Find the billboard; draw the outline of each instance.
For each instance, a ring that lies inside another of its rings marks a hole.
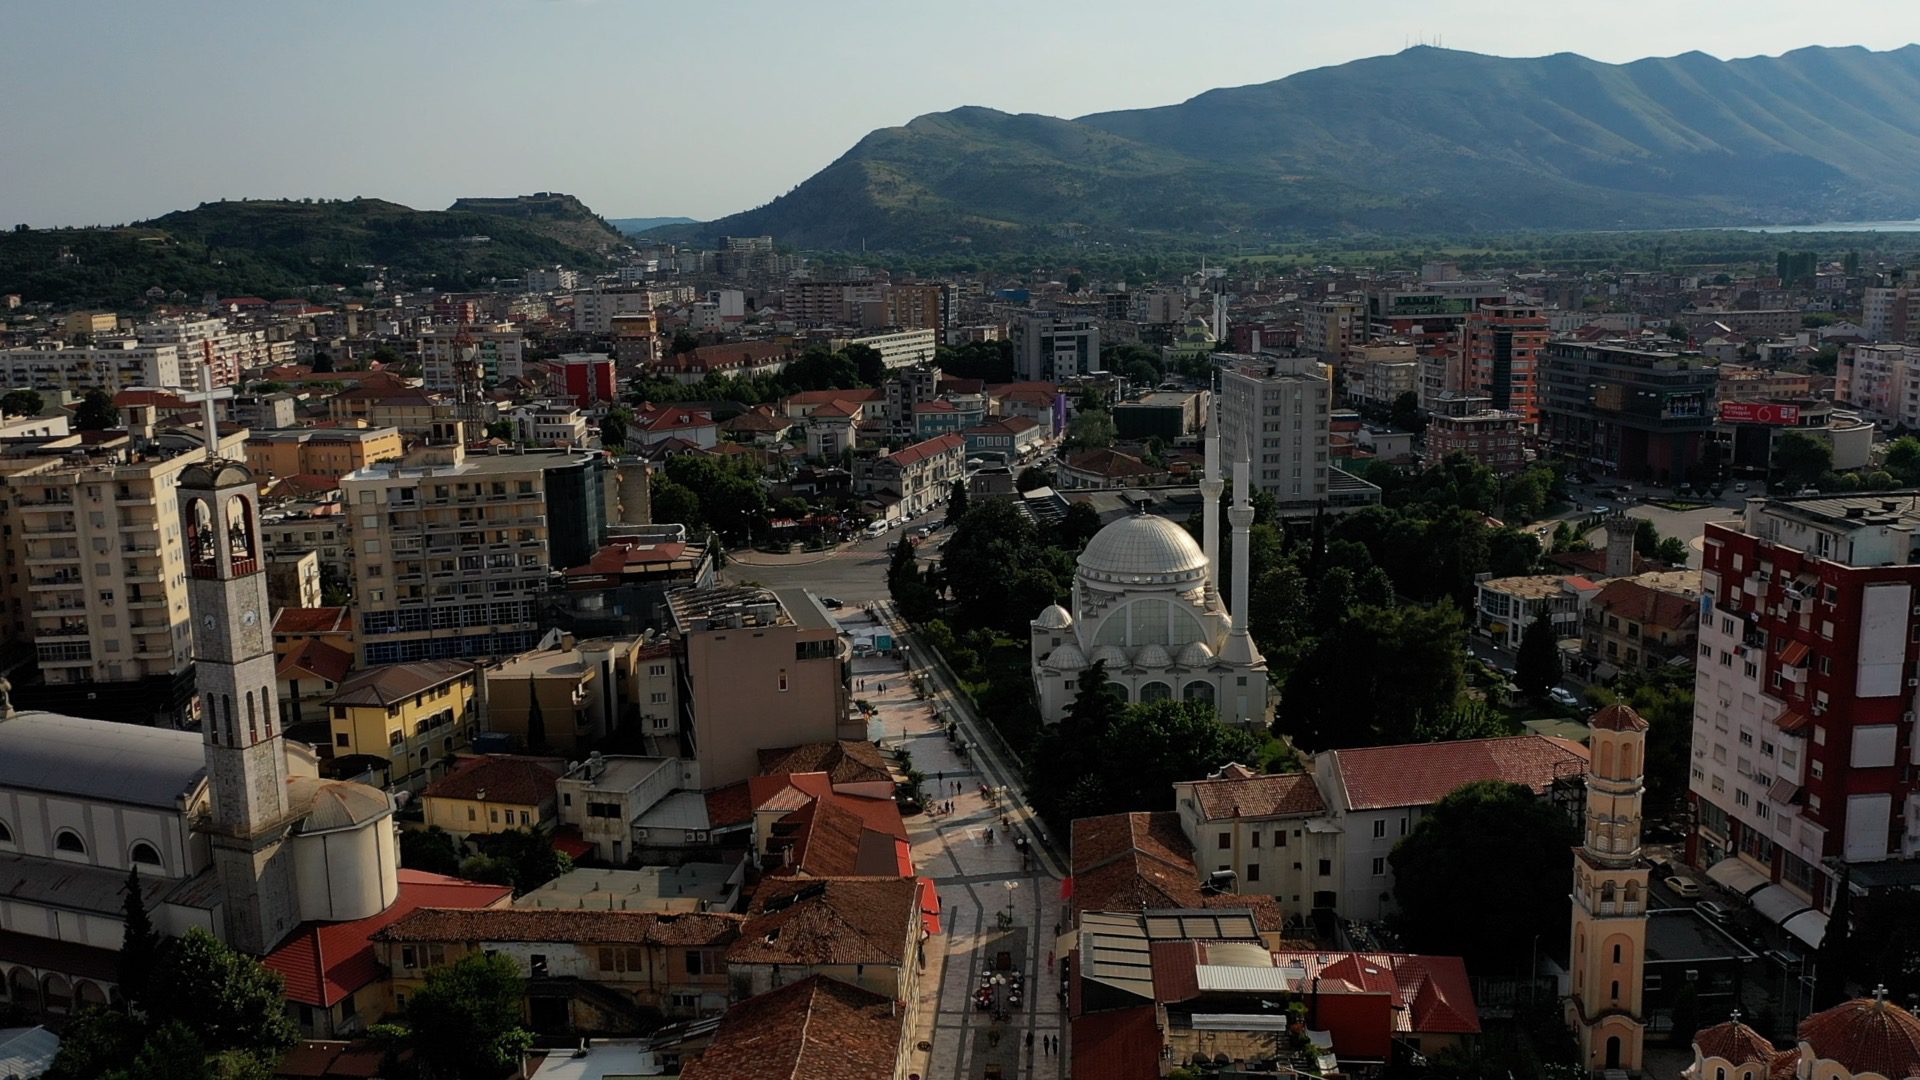
[[[1798,405],[1759,402],[1730,401],[1720,404],[1720,421],[1732,423],[1752,423],[1789,426],[1798,424],[1800,417],[1800,409]]]

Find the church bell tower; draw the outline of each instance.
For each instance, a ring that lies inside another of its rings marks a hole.
[[[1613,704],[1592,716],[1583,846],[1576,848],[1572,894],[1571,990],[1566,1017],[1577,1038],[1582,1059],[1588,1071],[1621,1070],[1637,1074],[1642,1071],[1645,1022],[1643,987],[1649,869],[1641,848],[1642,811],[1647,722],[1626,704]]]
[[[296,925],[298,908],[292,854],[286,838],[292,822],[285,742],[276,712],[276,671],[267,624],[268,596],[257,523],[258,486],[245,466],[210,455],[208,460],[182,470],[176,489],[185,539],[196,680],[211,797],[211,814],[203,829],[210,837],[223,891],[228,944],[252,954],[265,953]]]

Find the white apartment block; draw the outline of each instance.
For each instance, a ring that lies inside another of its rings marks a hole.
[[[578,292],[573,294],[573,328],[576,332],[606,334],[612,331],[612,321],[615,317],[637,315],[652,315],[665,299],[662,290],[640,288]]]
[[[841,347],[859,345],[874,349],[879,354],[883,364],[888,370],[914,367],[934,362],[937,343],[936,331],[932,329],[920,329],[870,335],[849,339]]]
[[[1855,347],[1850,356],[1843,356],[1836,370],[1835,400],[1851,405],[1875,417],[1898,421],[1909,426],[1920,425],[1920,346],[1896,344],[1863,344]]]
[[[1016,376],[1021,379],[1031,381],[1064,381],[1079,375],[1102,371],[1100,329],[1091,319],[1057,317],[1045,313],[1021,315],[1013,318],[1008,332],[1014,345]]]
[[[208,366],[215,386],[235,385],[245,370],[293,362],[295,353],[292,341],[269,341],[264,331],[232,330],[224,319],[167,320],[140,325],[134,332],[142,344],[171,344],[177,348],[181,382],[175,385],[198,386],[198,368]]]
[[[1245,460],[1251,463],[1250,474],[1255,488],[1272,494],[1282,507],[1317,504],[1326,501],[1329,476],[1330,384],[1319,362],[1310,358],[1277,358],[1216,353],[1216,361],[1225,360],[1220,376],[1219,417],[1223,460],[1230,464]]]
[[[530,268],[523,273],[523,288],[527,293],[548,293],[570,291],[578,286],[579,276],[577,272],[557,265],[553,266]]]
[[[418,342],[424,385],[430,390],[451,391],[457,388],[456,364],[464,361],[476,363],[486,384],[522,377],[524,370],[525,337],[508,323],[469,326],[430,326],[422,329]]]
[[[1861,323],[1866,336],[1874,341],[1910,344],[1920,344],[1920,288],[1906,287],[1888,288],[1870,287],[1863,290],[1863,310]]]
[[[92,347],[52,345],[0,350],[0,382],[11,388],[39,388],[82,392],[96,388],[111,393],[131,386],[182,386],[178,349],[168,344],[143,344],[130,339],[111,339]]]

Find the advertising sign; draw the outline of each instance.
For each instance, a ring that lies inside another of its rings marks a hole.
[[[1720,410],[1720,419],[1725,422],[1736,423],[1753,423],[1788,426],[1798,424],[1800,416],[1800,407],[1796,405],[1755,402],[1730,401],[1722,403]]]

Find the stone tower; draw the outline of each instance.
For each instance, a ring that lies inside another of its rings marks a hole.
[[[1616,511],[1604,520],[1606,535],[1606,550],[1605,571],[1607,578],[1632,576],[1638,520]]]
[[[228,944],[256,955],[271,949],[299,921],[293,857],[286,835],[297,817],[290,803],[285,743],[276,712],[276,670],[271,647],[267,588],[257,523],[257,486],[249,471],[239,463],[212,458],[181,471],[177,489],[188,564],[189,605],[193,626],[195,668],[211,797],[211,814],[206,826],[223,890]]]
[[[1592,716],[1584,843],[1576,852],[1572,898],[1571,987],[1567,1014],[1587,1069],[1641,1071],[1645,1025],[1643,994],[1649,867],[1642,855],[1641,840],[1646,721],[1628,706],[1615,703]]]

